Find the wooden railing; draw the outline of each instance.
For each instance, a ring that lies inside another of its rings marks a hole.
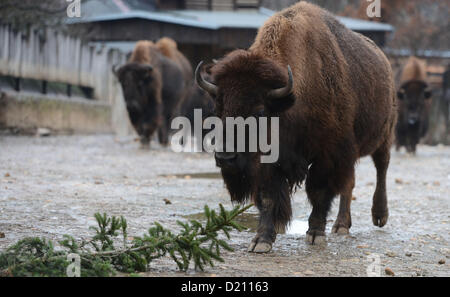
[[[31,29],[26,32],[19,32],[12,30],[10,26],[0,24],[0,76],[7,77],[16,82],[14,88],[21,92],[20,81],[37,81],[42,83],[41,93],[46,93],[48,83],[67,84],[67,95],[71,95],[73,86],[90,90],[92,98],[111,106],[112,116],[112,125],[117,134],[125,135],[130,133],[130,126],[120,85],[111,70],[113,65],[126,63],[126,55],[118,50],[93,46],[83,43],[80,39],[66,35],[51,29],[42,30],[35,30]]]
[[[99,49],[84,43],[80,39],[66,35],[51,29],[41,30],[35,30],[31,29],[26,32],[18,32],[12,29],[7,25],[0,25],[0,75],[13,77],[17,79],[30,79],[42,81],[44,91],[47,81],[68,84],[68,94],[70,94],[70,86],[79,86],[93,89],[95,99],[103,101],[112,102],[112,92],[114,80],[111,70],[112,65],[124,63],[126,59],[124,54],[118,51],[105,48]],[[17,90],[20,90],[20,81],[18,81]]]

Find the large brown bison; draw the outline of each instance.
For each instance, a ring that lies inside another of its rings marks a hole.
[[[398,109],[398,120],[396,128],[396,146],[397,152],[403,145],[409,153],[416,153],[416,147],[422,137],[424,137],[428,130],[429,112],[431,105],[431,91],[428,87],[425,64],[415,57],[410,57],[402,70],[400,79],[399,88],[397,95],[399,100]]]
[[[197,67],[196,80],[215,100],[217,116],[224,121],[226,117],[250,117],[254,116],[279,117],[279,160],[275,163],[260,163],[261,152],[251,153],[216,152],[215,157],[232,200],[241,203],[251,198],[261,213],[256,236],[248,247],[251,252],[270,252],[278,230],[282,230],[290,222],[292,214],[290,197],[294,189],[306,179],[306,191],[312,207],[306,239],[312,244],[324,241],[327,215],[334,197],[340,193],[339,213],[332,230],[336,233],[347,233],[351,225],[350,205],[355,179],[355,164],[361,156],[371,155],[377,171],[377,186],[373,197],[372,216],[374,225],[382,227],[386,224],[388,217],[386,178],[396,118],[396,98],[391,66],[382,51],[370,40],[346,28],[331,14],[315,5],[301,2],[272,16],[260,29],[253,45],[247,50],[235,50],[222,59],[212,68],[213,81],[202,79]]]
[[[169,131],[171,118],[177,114],[182,103],[192,85],[192,69],[190,64],[184,56],[178,51],[176,43],[168,38],[162,38],[156,44],[150,41],[139,41],[136,46],[127,64],[117,70],[113,69],[122,86],[127,108],[132,124],[141,138],[141,145],[147,147],[154,132],[158,130],[159,142],[164,145],[168,144]]]

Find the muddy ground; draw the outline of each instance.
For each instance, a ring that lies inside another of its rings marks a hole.
[[[230,201],[212,157],[207,154],[177,154],[153,144],[150,151],[139,150],[137,143],[130,139],[115,140],[112,135],[97,136],[61,136],[44,138],[15,136],[0,136],[0,232],[6,235],[0,241],[0,251],[23,237],[34,236],[58,239],[64,234],[87,238],[90,233],[87,226],[96,224],[92,216],[96,212],[106,212],[111,215],[124,215],[127,219],[131,234],[142,235],[154,220],[176,230],[175,222],[202,211],[204,203],[215,208],[220,202],[231,208]],[[385,276],[385,269],[389,268],[398,276],[450,276],[450,207],[450,147],[436,147],[420,146],[416,157],[394,152],[388,176],[388,193],[390,217],[387,225],[381,229],[372,225],[370,212],[372,195],[375,187],[375,170],[369,157],[362,159],[358,165],[352,210],[352,226],[350,235],[328,235],[326,246],[311,246],[305,243],[304,227],[311,209],[301,188],[293,198],[295,222],[288,233],[279,235],[271,253],[263,255],[247,253],[247,246],[253,236],[253,232],[233,232],[231,245],[236,251],[224,253],[225,263],[220,263],[202,273],[190,270],[186,273],[177,271],[176,265],[168,258],[155,261],[146,276],[364,276],[371,260],[379,256],[381,276]],[[329,216],[328,233],[337,214],[337,199]],[[165,204],[164,199],[169,199],[172,204]]]

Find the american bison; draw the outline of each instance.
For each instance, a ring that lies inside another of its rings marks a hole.
[[[396,128],[396,149],[399,150],[403,145],[409,153],[415,153],[417,145],[422,137],[424,137],[428,129],[429,112],[431,105],[431,91],[428,86],[425,66],[423,62],[414,57],[410,57],[402,70],[399,86],[398,95],[398,122]]]
[[[170,122],[173,116],[177,114],[182,103],[192,85],[192,69],[190,64],[184,56],[178,51],[176,43],[168,38],[162,38],[156,44],[150,41],[139,41],[136,46],[127,64],[114,71],[121,84],[131,122],[141,138],[142,147],[148,147],[151,137],[157,129],[160,144],[167,145],[168,141]]]
[[[196,82],[214,98],[217,116],[225,121],[226,117],[279,117],[279,157],[277,163],[260,163],[261,153],[216,152],[215,157],[232,200],[242,203],[251,198],[259,210],[260,216],[257,232],[249,247],[249,251],[261,253],[270,251],[278,230],[284,229],[291,220],[292,214],[290,197],[297,186],[306,179],[306,191],[312,207],[306,239],[311,245],[324,241],[327,215],[334,197],[340,193],[339,212],[332,231],[339,234],[348,232],[351,225],[350,206],[354,184],[355,164],[361,156],[371,155],[377,171],[377,186],[373,197],[372,216],[374,225],[382,227],[386,224],[388,217],[386,186],[386,176],[396,120],[396,97],[391,66],[383,53],[371,40],[346,28],[331,14],[317,6],[304,2],[300,2],[272,16],[260,29],[253,45],[247,50],[236,50],[221,59],[212,69],[212,81],[204,80],[197,66]]]

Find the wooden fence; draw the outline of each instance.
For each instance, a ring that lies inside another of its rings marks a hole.
[[[0,75],[49,82],[56,82],[76,86],[92,88],[94,99],[110,104],[112,111],[112,124],[115,131],[119,134],[129,134],[129,123],[120,86],[111,71],[112,65],[126,63],[126,58],[125,54],[117,50],[92,46],[84,43],[79,39],[49,28],[44,30],[37,30],[31,29],[26,32],[13,31],[9,25],[0,25]]]

